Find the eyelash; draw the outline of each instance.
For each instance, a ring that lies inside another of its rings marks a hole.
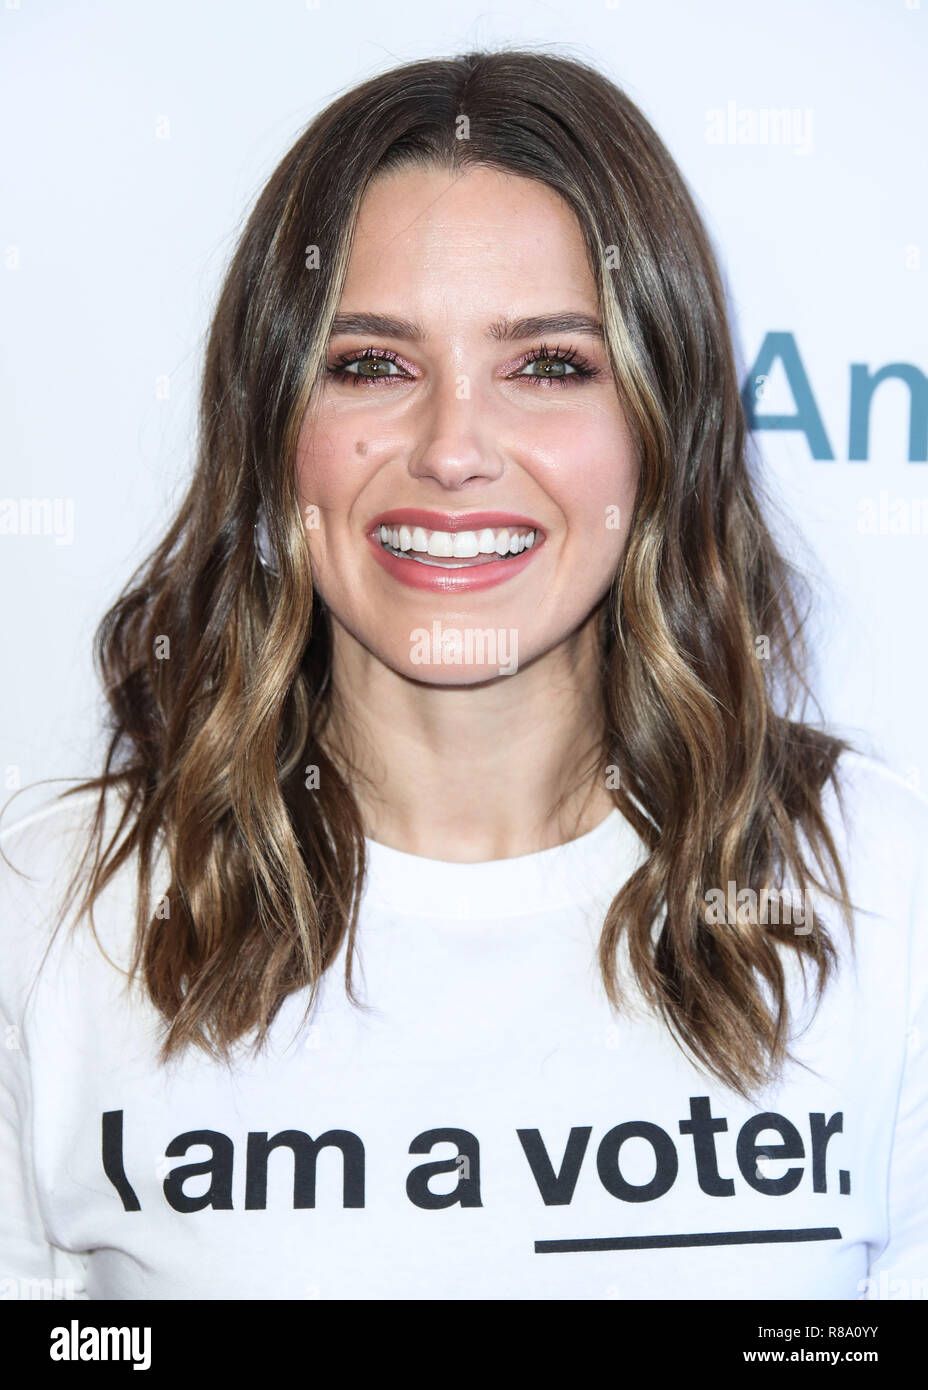
[[[565,385],[569,382],[579,383],[599,375],[601,371],[580,355],[574,347],[568,350],[557,347],[550,349],[544,344],[540,344],[523,358],[513,379],[523,379],[544,386]],[[352,385],[378,385],[383,382],[411,380],[408,376],[390,375],[378,377],[366,377],[346,369],[354,363],[369,359],[388,361],[399,366],[398,355],[391,350],[368,347],[362,351],[342,354],[337,357],[335,363],[326,367],[327,374],[340,381],[350,381]],[[527,364],[541,360],[567,362],[575,369],[571,372],[558,376],[520,375]]]

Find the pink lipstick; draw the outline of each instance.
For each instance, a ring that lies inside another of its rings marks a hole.
[[[522,573],[544,542],[544,530],[533,518],[501,510],[440,512],[421,508],[399,508],[376,515],[368,525],[366,537],[379,564],[389,575],[408,587],[435,592],[461,593],[486,589]]]

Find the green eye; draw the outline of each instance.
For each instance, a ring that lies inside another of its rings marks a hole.
[[[396,365],[387,358],[372,357],[359,358],[346,366],[345,370],[351,374],[374,379],[395,374],[390,369]],[[357,366],[357,372],[351,371],[353,366]]]
[[[365,352],[341,355],[335,363],[327,367],[327,372],[335,379],[349,382],[354,386],[373,383],[387,379],[404,379],[408,376],[399,366],[392,353],[365,348]]]
[[[540,357],[530,360],[517,375],[526,375],[542,377],[560,377],[572,373],[576,373],[576,369],[564,360],[551,357]],[[541,364],[546,370],[526,372],[524,368],[529,367],[533,368]]]
[[[513,379],[523,377],[538,385],[555,384],[564,384],[573,376],[579,383],[598,374],[598,370],[590,363],[579,355],[576,348],[565,349],[559,346],[551,347],[543,343],[532,350]]]

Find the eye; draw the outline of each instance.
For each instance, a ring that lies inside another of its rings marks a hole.
[[[552,358],[533,358],[525,366],[533,368],[542,366],[544,371],[536,372],[526,372],[524,367],[517,375],[560,377],[573,373],[575,370],[571,364]]]
[[[399,366],[396,354],[386,350],[368,348],[361,352],[342,354],[325,370],[336,379],[348,381],[353,385],[371,384],[386,379],[408,379],[407,375]]]
[[[578,355],[576,348],[565,350],[559,347],[550,350],[543,344],[531,352],[523,363],[521,368],[514,374],[515,378],[522,377],[541,384],[561,384],[571,377],[582,379],[597,375],[597,370]]]

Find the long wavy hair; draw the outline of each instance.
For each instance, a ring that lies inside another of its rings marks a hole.
[[[852,941],[853,919],[844,872],[822,807],[846,743],[803,719],[809,691],[802,574],[780,553],[764,520],[719,272],[696,207],[667,149],[629,97],[589,65],[562,56],[510,50],[407,63],[336,98],[303,132],[263,188],[233,256],[216,307],[204,360],[196,470],[175,520],[100,623],[93,648],[110,709],[104,773],[63,793],[100,791],[91,832],[71,893],[83,886],[80,913],[88,913],[111,877],[131,859],[139,884],[132,968],[165,1022],[161,1062],[191,1044],[226,1062],[246,1035],[260,1048],[285,998],[306,988],[309,1014],[321,977],[345,944],[345,989],[356,1006],[351,970],[366,865],[363,821],[349,779],[321,743],[332,710],[330,622],[314,587],[293,468],[298,431],[321,382],[360,199],[378,173],[412,163],[459,171],[483,165],[540,181],[559,193],[576,215],[586,242],[617,390],[639,448],[640,482],[627,545],[601,613],[603,738],[598,773],[619,769],[614,802],[643,841],[645,855],[605,913],[598,962],[610,1005],[622,1008],[616,957],[624,941],[639,989],[691,1060],[746,1098],[773,1078],[791,1053],[786,957],[814,970],[817,1004],[838,954],[819,914],[801,934],[787,923],[713,919],[705,900],[710,887],[822,889],[839,904]],[[162,850],[170,867],[169,914],[153,908],[151,864]],[[260,566],[253,541],[260,505],[277,559],[276,575]],[[118,789],[122,807],[117,828],[102,847],[107,791]],[[307,767],[319,768],[318,786],[307,791]]]

